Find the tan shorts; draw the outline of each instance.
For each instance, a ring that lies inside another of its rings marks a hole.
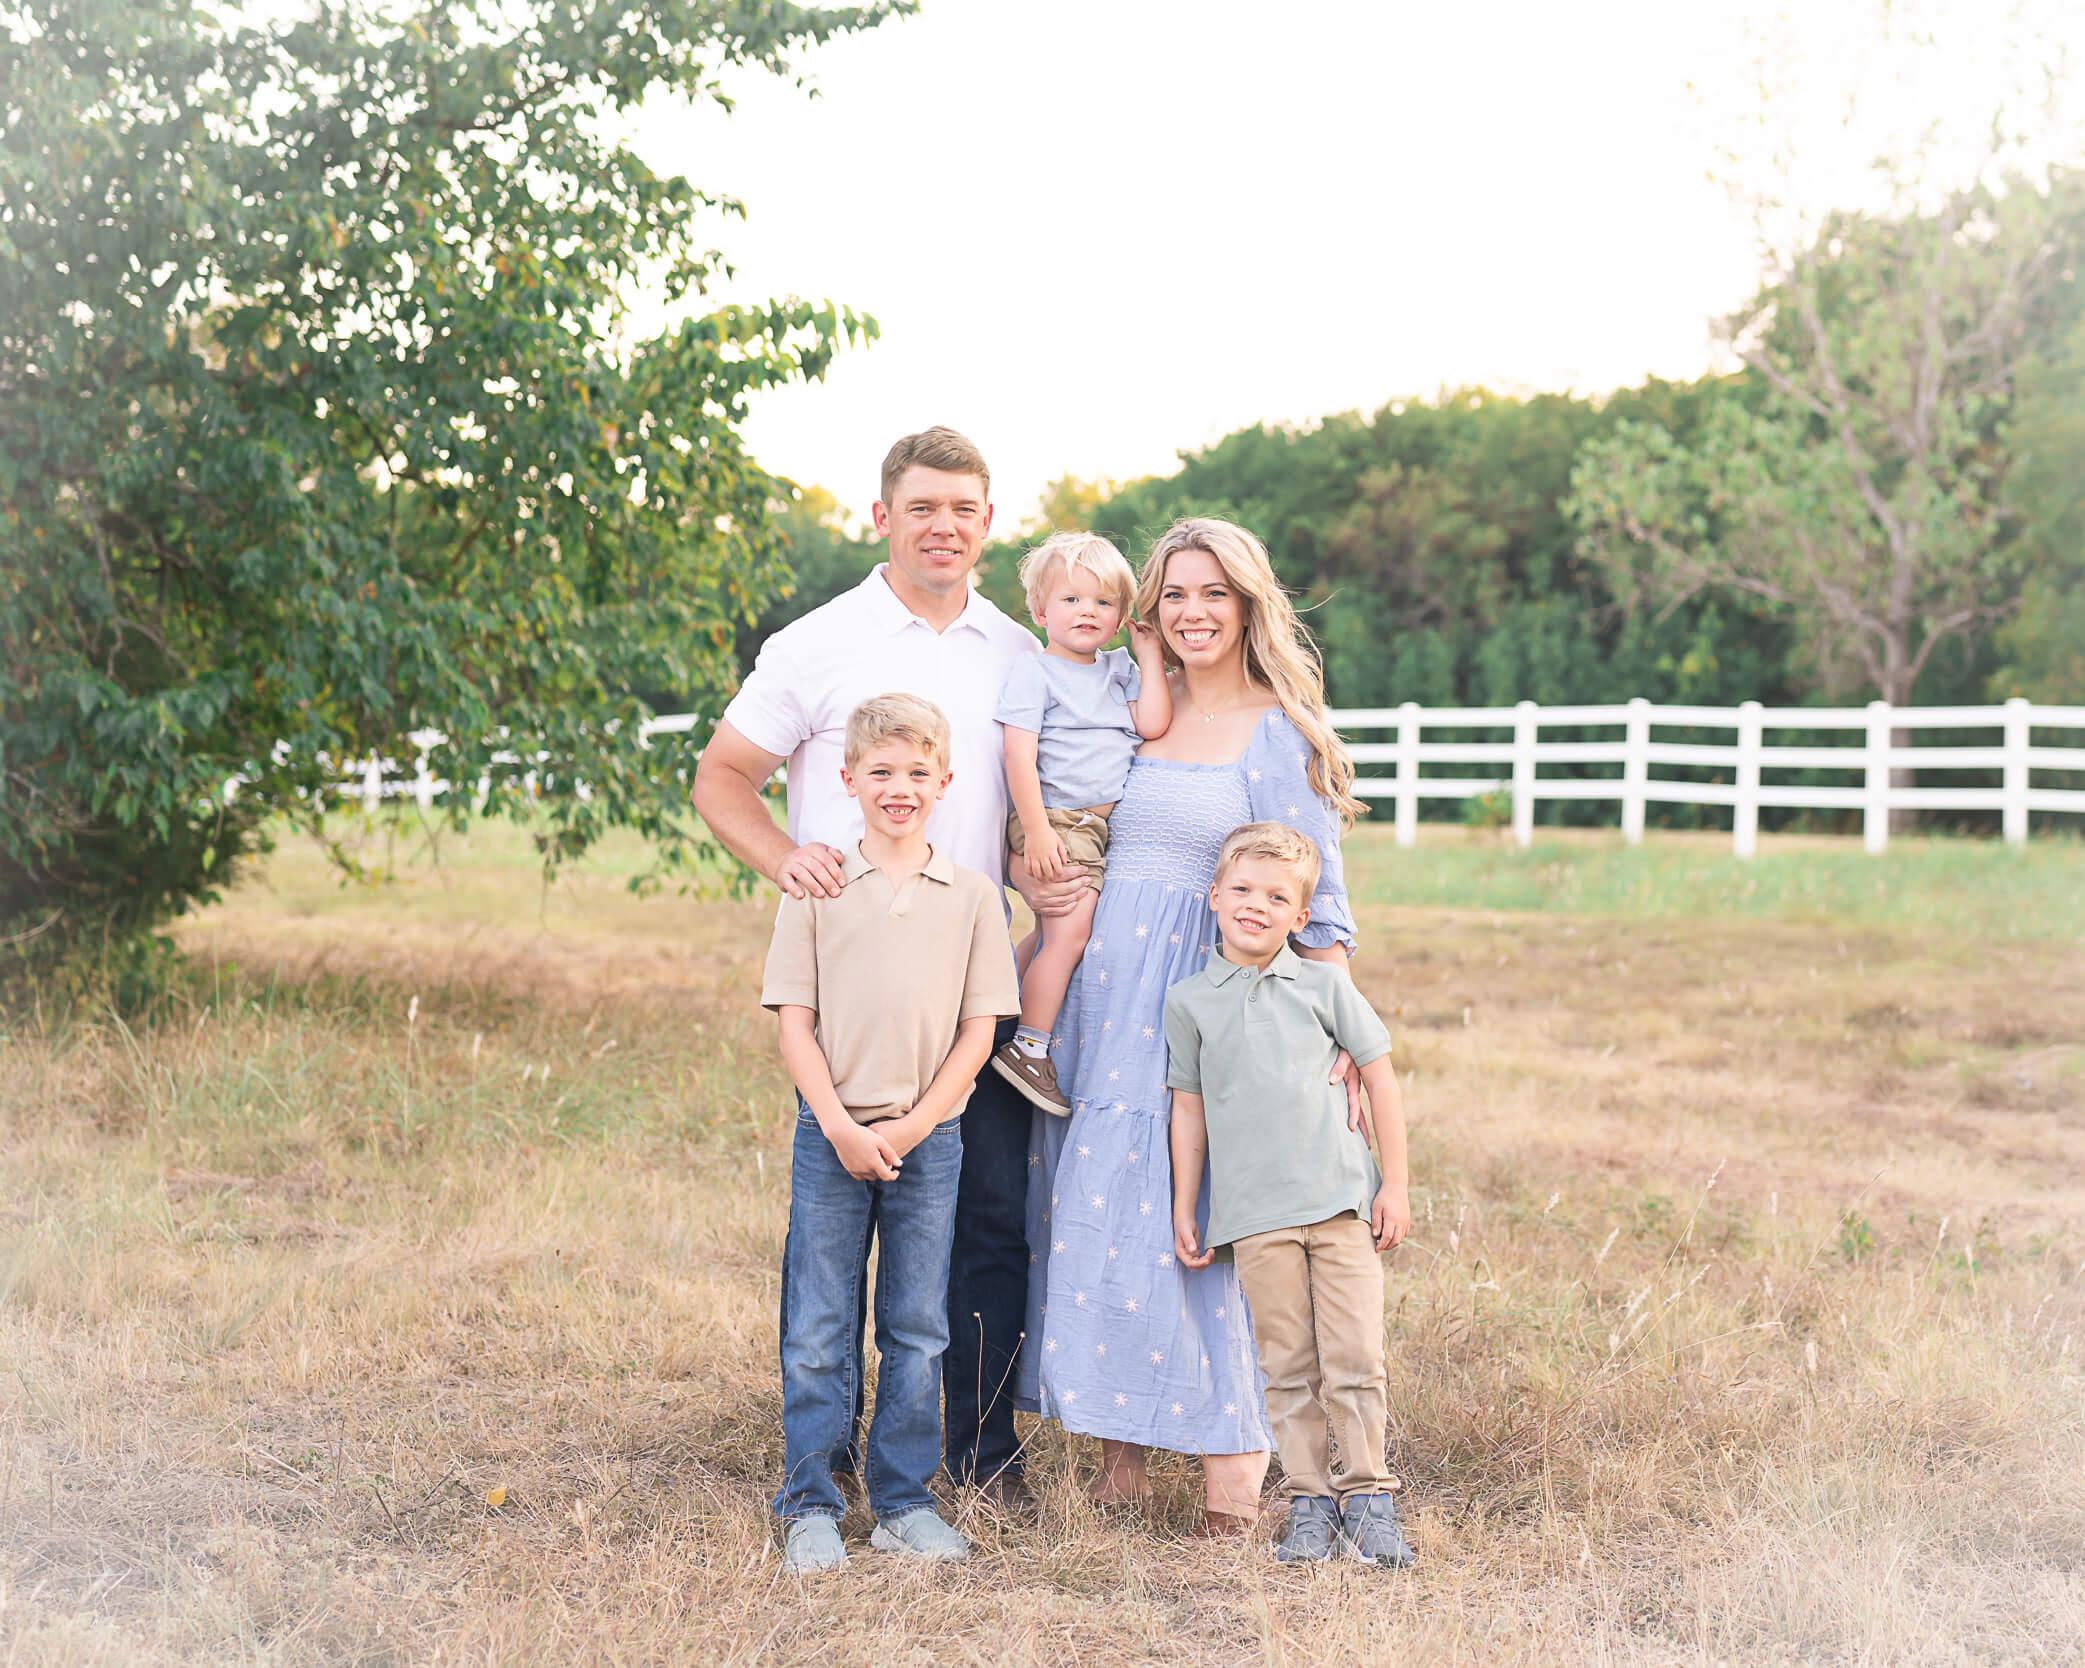
[[[1051,808],[1046,813],[1049,824],[1064,844],[1069,862],[1084,864],[1089,883],[1096,891],[1101,887],[1105,869],[1105,856],[1109,840],[1109,823],[1106,815],[1092,810]],[[1016,812],[1008,819],[1008,841],[1011,852],[1018,855],[1025,852],[1025,832]]]

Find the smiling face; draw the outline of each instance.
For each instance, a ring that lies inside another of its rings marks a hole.
[[[931,809],[947,789],[953,775],[942,762],[910,740],[895,738],[868,748],[854,765],[841,771],[848,793],[861,802],[866,832],[897,841],[924,827]]]
[[[894,589],[909,588],[922,597],[944,597],[965,587],[989,532],[992,516],[984,479],[915,464],[899,477],[888,502],[877,502],[871,514],[877,535],[887,538]]]
[[[1210,887],[1209,904],[1216,913],[1227,959],[1240,964],[1266,967],[1291,935],[1308,921],[1308,898],[1294,870],[1266,856],[1241,855],[1233,858]]]
[[[1213,670],[1243,657],[1247,624],[1246,607],[1215,556],[1202,549],[1187,549],[1174,552],[1167,560],[1157,606],[1158,626],[1166,642],[1183,666],[1196,671]]]
[[[1117,634],[1122,622],[1123,604],[1114,587],[1082,568],[1061,562],[1051,579],[1035,619],[1045,630],[1052,645],[1088,662]]]

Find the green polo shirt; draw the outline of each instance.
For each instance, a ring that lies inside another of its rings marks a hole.
[[[1298,957],[1286,944],[1262,973],[1213,953],[1202,970],[1170,988],[1165,1009],[1169,1088],[1203,1095],[1211,1172],[1207,1247],[1219,1246],[1261,1232],[1317,1223],[1351,1210],[1368,1219],[1381,1176],[1361,1137],[1349,1128],[1346,1089],[1326,1080],[1342,1046],[1363,1066],[1391,1052],[1388,1030],[1342,968]]]

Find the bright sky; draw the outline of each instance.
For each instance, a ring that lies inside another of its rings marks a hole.
[[[1805,129],[1798,193],[1841,193],[1856,179],[1832,121],[1864,0],[1807,0],[1799,26],[1741,0],[1498,0],[1457,6],[1414,0],[926,0],[921,13],[805,56],[816,100],[781,82],[737,82],[738,111],[648,111],[636,132],[648,160],[747,203],[748,220],[720,222],[714,238],[739,270],[720,298],[826,297],[876,315],[882,340],[842,356],[824,383],[762,396],[748,428],[753,451],[771,470],[827,488],[865,520],[883,450],[901,433],[941,421],[965,430],[992,460],[1000,530],[1011,532],[1057,475],[1128,477],[1171,469],[1177,455],[1254,421],[1303,422],[1460,384],[1599,392],[1655,374],[1689,378],[1712,363],[1711,319],[1750,292],[1758,272],[1749,217],[1706,173],[1755,99],[1748,22],[1790,42]],[[1924,8],[1963,44],[1927,63],[1899,113],[1941,103],[1987,118],[1990,66],[1976,63],[1999,0],[1933,0]],[[2063,32],[2076,37],[2079,8],[2056,5]]]

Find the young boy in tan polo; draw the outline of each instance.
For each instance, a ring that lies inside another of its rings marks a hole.
[[[949,783],[950,726],[937,706],[911,695],[889,694],[861,703],[846,721],[843,782],[863,808],[863,839],[843,860],[844,883],[837,897],[784,897],[766,964],[761,1002],[779,1014],[782,1058],[798,1091],[781,1337],[785,1476],[772,1508],[786,1525],[785,1566],[800,1573],[838,1567],[848,1559],[837,1528],[846,1507],[833,1479],[832,1458],[850,1439],[861,1356],[859,1287],[872,1234],[879,1245],[875,1326],[882,1367],[864,1466],[875,1548],[939,1561],[967,1557],[967,1540],[939,1517],[929,1485],[941,1459],[940,1361],[948,1342],[947,1289],[962,1146],[960,1115],[989,1053],[998,1019],[1019,1012],[1019,994],[998,884],[928,844],[927,818]]]
[[[1277,822],[1236,828],[1222,845],[1209,895],[1222,941],[1202,971],[1171,987],[1165,1008],[1176,1256],[1188,1267],[1207,1267],[1219,1247],[1229,1246],[1250,1308],[1289,1505],[1288,1531],[1275,1556],[1283,1562],[1323,1562],[1337,1551],[1381,1567],[1407,1568],[1416,1560],[1399,1524],[1384,1455],[1387,1398],[1381,1253],[1410,1232],[1405,1131],[1387,1030],[1343,969],[1296,956],[1288,937],[1306,923],[1322,860],[1310,838]],[[1377,1165],[1349,1128],[1346,1097],[1329,1070],[1342,1047],[1359,1067],[1371,1106]],[[1205,1155],[1211,1174],[1206,1226],[1197,1217]],[[1332,1472],[1327,1416],[1340,1444],[1340,1470]]]

